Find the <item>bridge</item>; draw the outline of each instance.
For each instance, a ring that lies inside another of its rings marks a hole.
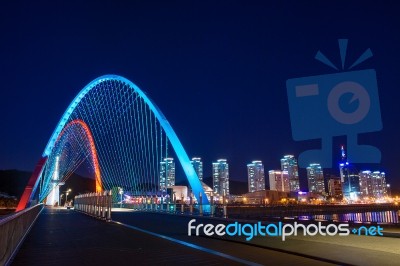
[[[129,80],[120,76],[108,75],[95,79],[83,88],[68,107],[56,127],[26,187],[15,214],[0,220],[1,243],[0,264],[27,265],[104,265],[121,263],[140,264],[164,264],[191,263],[199,265],[225,264],[234,265],[296,264],[305,265],[358,265],[375,264],[390,265],[400,261],[400,241],[396,229],[386,230],[383,237],[351,235],[345,238],[337,236],[312,238],[304,236],[289,237],[285,242],[273,237],[257,237],[249,243],[244,235],[233,237],[210,235],[203,232],[198,236],[188,235],[188,224],[195,218],[197,224],[225,225],[238,221],[230,218],[224,195],[206,192],[181,142],[166,118],[150,97]],[[95,185],[91,193],[79,195],[74,200],[74,208],[52,207],[59,205],[59,187],[76,171],[88,173],[95,179]],[[175,171],[167,162],[167,158],[177,158],[186,178],[190,191],[187,201],[171,191],[174,175],[168,176],[168,170]],[[253,220],[244,220],[242,215],[241,223],[257,223]],[[214,200],[219,197],[219,206]]]

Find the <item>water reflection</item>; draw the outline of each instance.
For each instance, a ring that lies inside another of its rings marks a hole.
[[[298,216],[299,220],[315,220],[343,222],[369,223],[367,222],[386,224],[395,224],[399,223],[399,219],[398,215],[396,211],[385,211],[381,212],[376,212],[354,213],[340,214],[320,215],[316,215]]]

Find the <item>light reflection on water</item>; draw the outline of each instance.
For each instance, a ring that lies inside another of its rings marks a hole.
[[[322,220],[342,222],[355,222],[364,223],[373,222],[387,224],[399,224],[399,219],[398,215],[396,211],[384,211],[382,212],[374,212],[354,213],[340,214],[320,215],[316,215],[298,216],[299,220]]]

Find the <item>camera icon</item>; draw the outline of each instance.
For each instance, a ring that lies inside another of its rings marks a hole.
[[[353,71],[322,75],[290,79],[286,83],[293,139],[297,141],[316,139],[321,139],[321,150],[309,150],[299,154],[299,166],[304,168],[315,161],[328,168],[332,166],[332,137],[347,135],[347,143],[348,159],[353,163],[380,163],[381,153],[376,147],[367,145],[358,145],[357,135],[361,133],[380,131],[382,127],[376,72],[372,68],[367,70]]]

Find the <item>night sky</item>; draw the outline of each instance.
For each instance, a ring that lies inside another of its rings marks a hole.
[[[266,170],[280,168],[280,158],[285,154],[299,155],[304,150],[318,147],[318,140],[297,142],[292,139],[286,87],[286,79],[339,72],[313,59],[319,49],[336,65],[341,65],[337,39],[344,38],[349,39],[347,62],[352,63],[369,47],[375,55],[353,70],[376,69],[383,126],[383,131],[360,135],[360,142],[378,147],[382,153],[382,163],[359,167],[386,171],[388,182],[400,189],[399,139],[400,129],[398,122],[400,87],[400,3],[386,1],[358,1],[229,1],[112,1],[108,3],[76,1],[61,4],[57,1],[39,2],[8,1],[0,6],[0,100],[1,127],[0,132],[0,169],[16,169],[32,171],[63,112],[79,91],[94,78],[106,74],[118,74],[130,79],[149,95],[165,114],[190,156],[200,156],[204,159],[205,176],[211,175],[211,162],[219,158],[229,159],[231,179],[246,180],[246,164],[252,160],[263,160]],[[338,160],[339,145],[345,141],[345,137],[335,137],[334,143]]]

